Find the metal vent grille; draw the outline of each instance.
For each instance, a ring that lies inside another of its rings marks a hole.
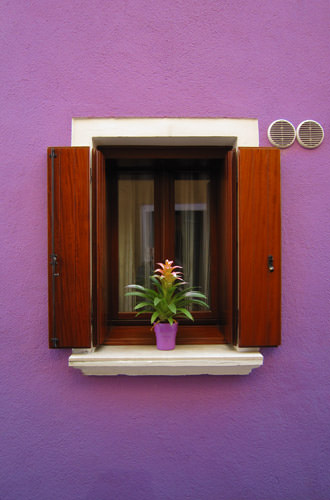
[[[322,143],[324,136],[324,131],[322,127],[318,122],[311,120],[306,120],[299,124],[297,131],[297,138],[300,145],[306,148],[312,149],[318,147]]]
[[[275,121],[269,126],[268,131],[268,138],[271,144],[277,147],[282,148],[286,148],[292,145],[295,140],[296,134],[295,128],[292,123],[286,120],[281,119]]]

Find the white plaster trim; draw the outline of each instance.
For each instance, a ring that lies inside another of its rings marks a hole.
[[[72,118],[72,146],[84,146],[95,147],[101,145],[128,145],[180,146],[193,145],[208,146],[259,147],[258,120],[241,118]],[[187,346],[178,346],[172,351],[159,351],[153,346],[101,346],[90,352],[73,351],[69,359],[69,365],[80,370],[87,375],[199,375],[203,374],[214,375],[245,375],[263,364],[263,357],[258,350],[238,350],[228,345],[189,345]]]
[[[186,346],[177,346],[173,351],[160,351],[154,346],[99,346],[94,352],[86,353],[73,353],[69,358],[69,366],[80,370],[85,375],[107,376],[112,375],[205,375],[246,375],[263,364],[263,355],[257,350],[241,353],[232,346],[228,345],[188,345]]]
[[[259,147],[259,141],[258,120],[242,118],[72,118],[72,146],[84,146],[95,147],[99,145],[200,145],[208,146],[210,145],[242,147],[241,146]]]

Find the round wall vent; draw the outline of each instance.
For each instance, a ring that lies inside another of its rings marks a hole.
[[[280,119],[275,121],[269,126],[268,131],[268,138],[271,144],[277,147],[282,148],[286,148],[292,145],[295,140],[296,134],[295,128],[292,123],[286,120]]]
[[[297,138],[300,145],[306,148],[311,148],[309,149],[317,148],[322,143],[324,136],[324,131],[322,127],[318,122],[311,120],[307,120],[300,123],[297,129]]]

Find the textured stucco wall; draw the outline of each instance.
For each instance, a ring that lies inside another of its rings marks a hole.
[[[329,13],[329,1],[285,0],[206,1],[88,0],[3,0],[0,5],[1,23],[1,197],[1,312],[1,447],[0,498],[5,500],[108,499],[324,500],[329,498],[329,383],[330,379],[329,270],[330,239],[329,228]],[[321,121],[327,137],[320,148],[309,152],[297,144],[282,153],[283,256],[283,346],[265,351],[265,365],[246,377],[85,378],[67,367],[68,353],[47,350],[46,146],[70,144],[72,116],[249,117],[260,119],[260,145],[268,145],[266,133],[269,122],[283,117],[298,125],[304,118]]]

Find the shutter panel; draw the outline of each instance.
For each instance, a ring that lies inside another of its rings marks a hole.
[[[106,197],[106,183],[105,160],[103,154],[99,151],[93,149],[93,341],[95,345],[104,343],[107,331],[108,293],[108,241],[107,234],[108,222]]]
[[[49,268],[49,347],[85,348],[91,347],[91,311],[90,288],[90,188],[89,147],[65,147],[63,148],[48,148],[48,246],[50,263]]]
[[[238,265],[239,309],[238,319],[239,339],[239,347],[268,346],[275,346],[280,344],[281,314],[281,228],[280,205],[280,151],[272,148],[240,148],[239,153],[238,178],[238,223],[239,261]],[[270,270],[273,264],[274,271]]]

